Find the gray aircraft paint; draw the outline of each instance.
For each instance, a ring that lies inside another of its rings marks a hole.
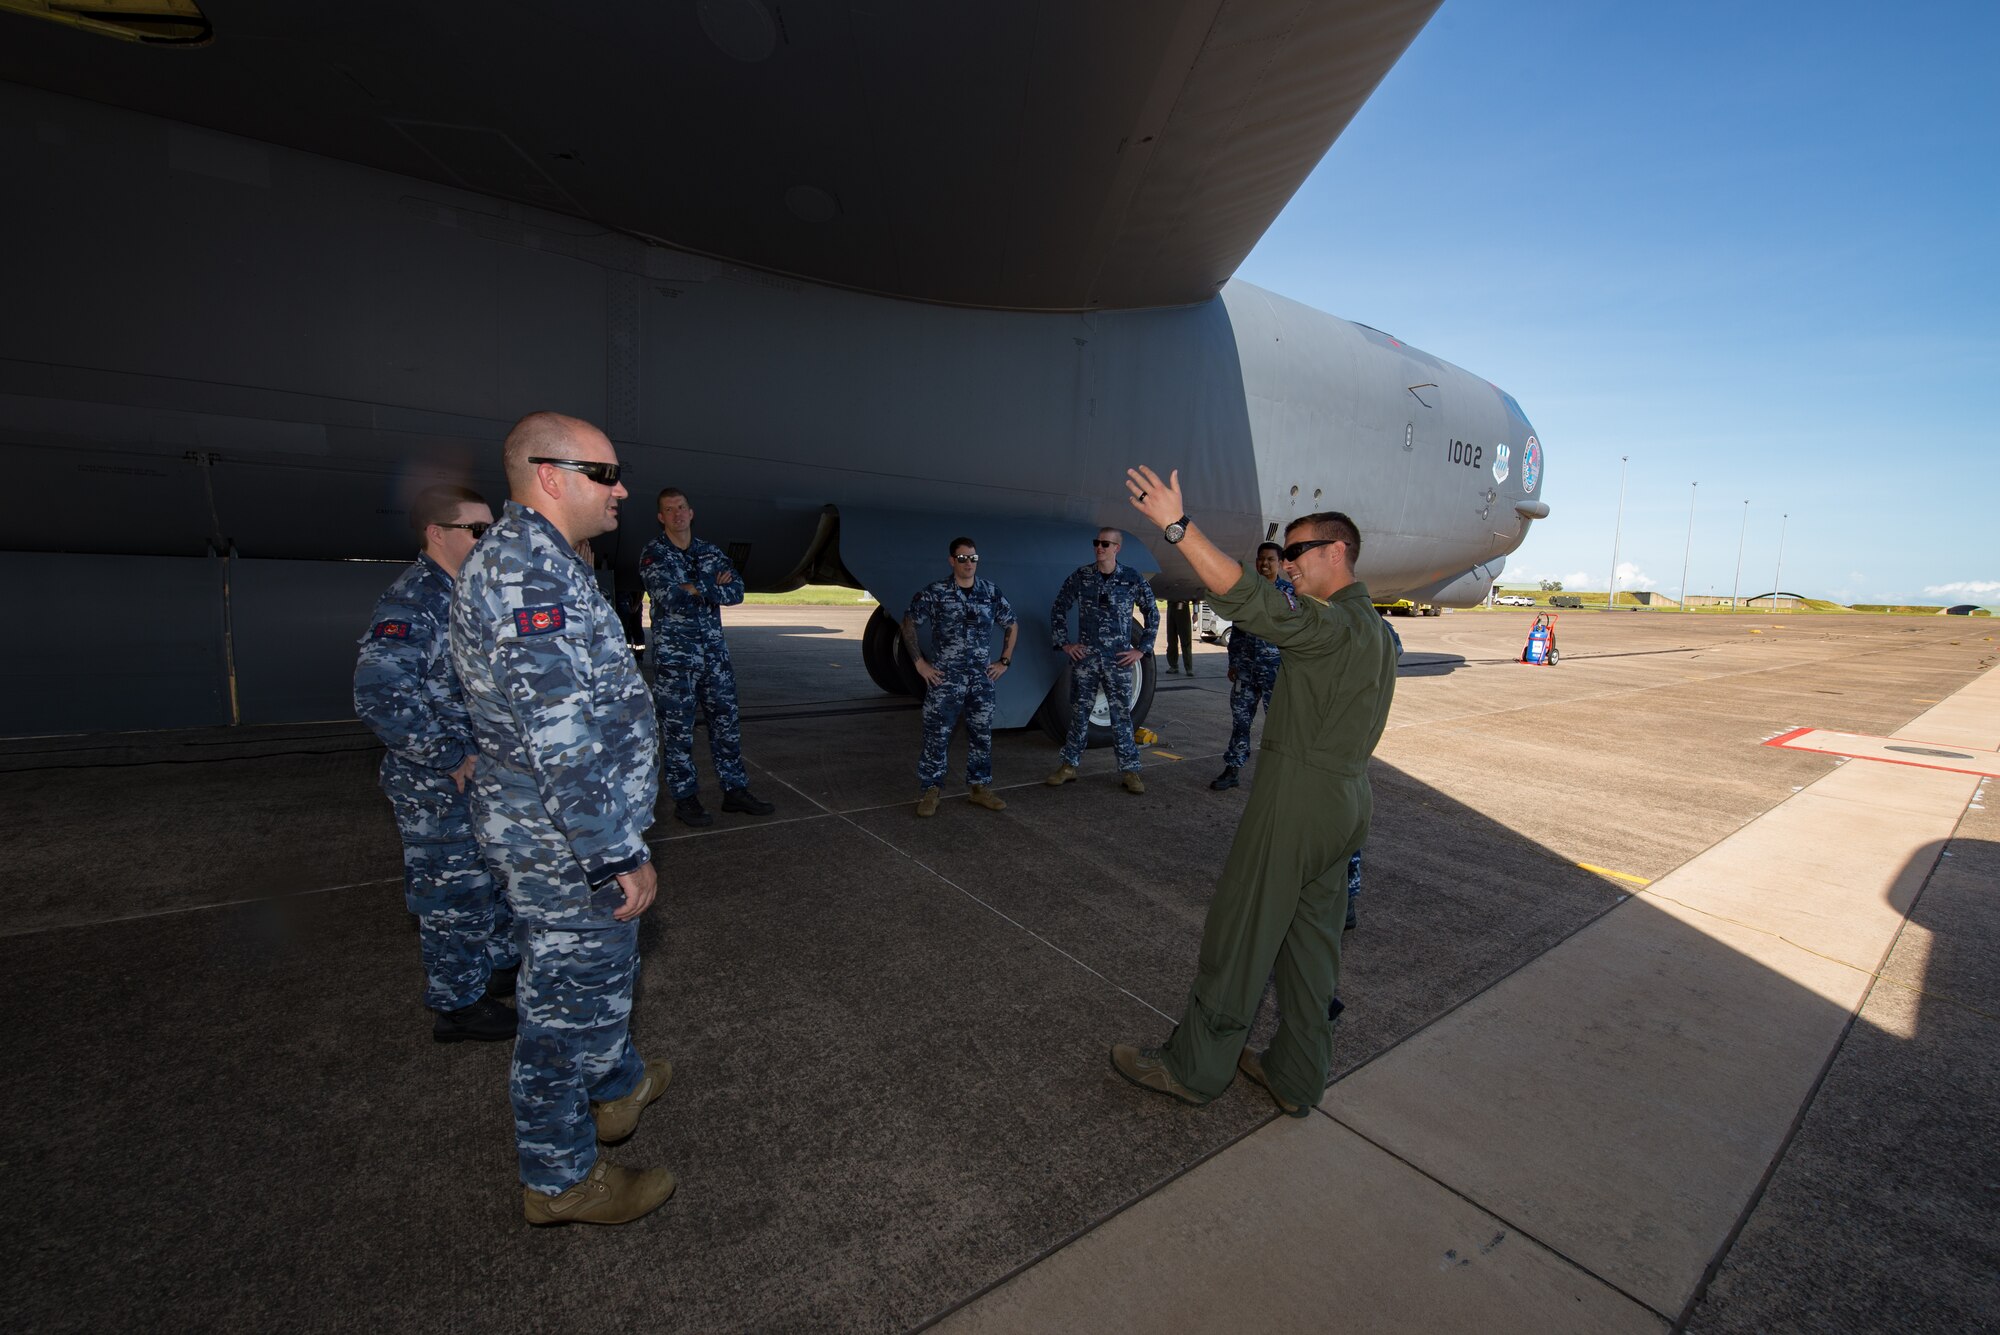
[[[1039,569],[1086,561],[1090,529],[1134,520],[1121,483],[1129,462],[1180,469],[1198,521],[1229,550],[1246,553],[1273,526],[1315,509],[1346,509],[1365,533],[1361,572],[1379,597],[1443,591],[1476,602],[1462,576],[1496,569],[1544,508],[1518,466],[1532,431],[1511,400],[1484,380],[1373,331],[1239,282],[1196,306],[1095,313],[1016,313],[927,305],[813,285],[654,246],[520,205],[16,86],[0,86],[10,183],[39,208],[6,213],[0,236],[18,262],[0,341],[0,447],[34,504],[10,517],[7,550],[188,558],[226,549],[245,561],[406,556],[403,505],[425,482],[461,479],[498,499],[497,441],[519,413],[551,407],[604,424],[632,469],[633,494],[617,537],[598,543],[629,593],[659,485],[689,490],[701,534],[739,552],[752,588],[776,588],[839,568],[891,595],[863,510],[932,516],[942,541],[1015,521],[1074,526],[1073,562],[1054,537]],[[279,718],[326,717],[327,701],[262,681],[241,688]],[[1194,593],[1184,563],[1146,533],[1166,596]],[[1052,585],[1008,589],[1032,629],[1046,610]],[[9,704],[0,731],[37,731],[36,715]],[[1035,702],[1009,698],[1001,723],[1023,723]],[[1482,452],[1477,463],[1453,461],[1453,441]],[[1491,457],[1504,444],[1513,460],[1502,476]]]
[[[847,0],[472,6],[440,0],[208,0],[215,40],[194,50],[150,50],[0,11],[0,78],[479,193],[492,217],[509,201],[572,216],[574,236],[614,230],[758,268],[879,294],[987,308],[1048,310],[1180,305],[1213,296],[1430,17],[1439,0]],[[266,168],[244,145],[183,136],[174,150],[185,166],[256,188]]]

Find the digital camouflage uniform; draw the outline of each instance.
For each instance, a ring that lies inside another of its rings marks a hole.
[[[623,1097],[643,1074],[627,1033],[637,959],[638,922],[613,919],[625,900],[615,878],[650,861],[643,835],[652,823],[659,776],[658,746],[651,708],[618,617],[575,552],[547,518],[511,500],[461,570],[452,606],[452,652],[480,753],[471,797],[475,827],[491,863],[504,872],[525,958],[517,992],[519,1022],[511,1080],[521,1178],[528,1187],[555,1195],[583,1178],[598,1157],[590,1103]]]
[[[1051,609],[1052,646],[1060,651],[1066,643],[1081,643],[1086,651],[1083,660],[1071,665],[1071,725],[1060,756],[1065,764],[1077,765],[1087,744],[1091,705],[1101,688],[1109,703],[1119,768],[1123,772],[1138,771],[1140,764],[1129,705],[1132,675],[1142,664],[1118,667],[1116,656],[1135,647],[1152,654],[1159,627],[1159,610],[1149,583],[1132,568],[1118,563],[1110,575],[1102,574],[1093,563],[1081,567],[1065,578]],[[1136,607],[1144,614],[1143,639],[1135,645],[1131,635],[1132,615]],[[1073,640],[1068,633],[1068,612],[1073,603],[1077,607],[1079,635]]]
[[[742,603],[745,587],[724,553],[717,546],[694,537],[684,552],[662,532],[641,553],[640,574],[653,606],[647,648],[653,671],[652,692],[664,757],[664,781],[675,800],[696,795],[699,788],[692,754],[697,706],[706,723],[713,766],[724,790],[746,788],[749,782],[741,759],[740,722],[735,677],[717,609]],[[732,576],[727,583],[717,583],[724,571]],[[689,594],[682,585],[693,584],[699,592]]]
[[[510,968],[517,962],[511,915],[476,842],[468,798],[449,776],[476,747],[449,651],[449,619],[453,578],[429,556],[421,556],[395,580],[377,603],[369,630],[362,639],[354,677],[355,711],[387,748],[378,779],[392,806],[403,842],[406,904],[419,921],[420,948],[426,979],[424,1005],[440,1012],[460,1010],[481,1000],[492,970]]]
[[[1274,1094],[1303,1108],[1320,1101],[1331,1056],[1331,1009],[1337,991],[1348,865],[1366,839],[1372,803],[1365,765],[1385,726],[1395,684],[1395,648],[1362,583],[1352,583],[1325,602],[1281,590],[1251,569],[1226,593],[1210,600],[1234,620],[1281,649],[1285,692],[1273,697],[1260,747],[1259,773],[1207,913],[1195,979],[1183,1017],[1163,1047],[1168,1072],[1184,1087],[1201,1097],[1215,1097],[1229,1084],[1268,975],[1275,975],[1281,1020],[1262,1063]]]
[[[918,768],[920,788],[940,787],[946,775],[951,733],[963,717],[967,739],[967,785],[988,786],[992,780],[992,719],[997,686],[987,675],[993,633],[1015,625],[1016,617],[1004,594],[988,580],[976,578],[970,588],[960,588],[954,579],[943,579],[926,586],[913,597],[906,615],[920,627],[929,626],[933,645],[928,661],[943,675],[940,681],[927,687],[923,704],[923,748]]]
[[[1224,758],[1226,767],[1240,769],[1247,763],[1251,729],[1258,706],[1262,704],[1268,712],[1271,694],[1276,684],[1280,663],[1280,653],[1277,647],[1240,626],[1232,626],[1227,647],[1227,666],[1234,675],[1230,698],[1232,730]],[[1281,590],[1290,591],[1293,585],[1280,575],[1274,582]]]

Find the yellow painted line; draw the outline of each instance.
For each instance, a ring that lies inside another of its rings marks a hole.
[[[1154,749],[1151,754],[1170,760],[1179,761],[1184,757],[1164,750]]]
[[[1589,864],[1579,862],[1575,864],[1581,869],[1609,877],[1614,879],[1643,887],[1652,884],[1649,879]]]
[[[1917,698],[1913,698],[1912,702],[1916,703],[1933,704],[1941,703],[1941,700],[1935,699]]]

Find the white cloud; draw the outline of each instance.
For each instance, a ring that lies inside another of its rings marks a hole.
[[[1617,582],[1620,589],[1652,590],[1656,587],[1657,581],[1643,572],[1633,563],[1625,562],[1617,565]]]
[[[1923,592],[1929,596],[1982,596],[2000,592],[2000,581],[1959,581],[1940,585],[1926,586]]]
[[[1590,581],[1590,572],[1579,570],[1570,573],[1562,577],[1562,582],[1567,586],[1584,586]]]

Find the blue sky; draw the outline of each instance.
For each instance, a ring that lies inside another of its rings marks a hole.
[[[1696,482],[1689,589],[1729,595],[1748,500],[1742,592],[1770,589],[1784,522],[1783,587],[1844,602],[2000,602],[2000,430],[2000,3],[1869,4],[1448,0],[1239,270],[1239,276],[1330,312],[1375,326],[1491,380],[1517,397],[1545,444],[1550,514],[1511,559],[1503,582],[1550,577],[1601,590],[1611,564],[1622,455],[1631,457],[1619,556],[1621,585],[1678,593]]]

